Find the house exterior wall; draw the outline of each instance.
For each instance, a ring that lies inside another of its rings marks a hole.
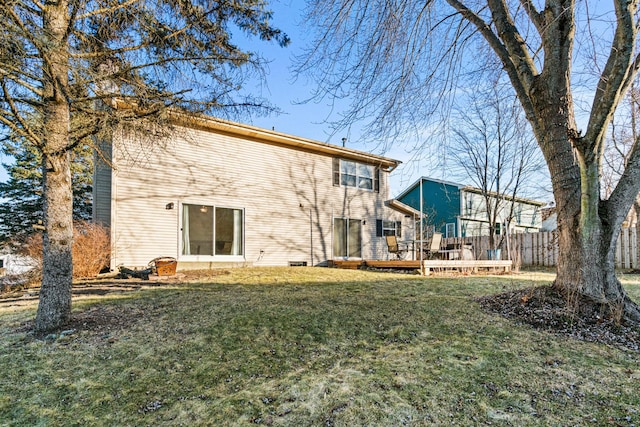
[[[515,218],[514,216],[516,230],[525,232],[536,231],[536,232],[540,230],[542,226],[541,206],[522,202],[517,202],[515,208]]]
[[[444,234],[442,236],[453,237],[457,236],[447,236],[446,231],[446,224],[454,224],[454,230],[458,231],[458,217],[460,213],[460,205],[461,201],[459,188],[446,182],[423,180],[422,185],[422,192],[423,196],[422,205],[422,211],[427,217],[425,230],[431,228]],[[403,195],[398,198],[399,201],[415,209],[420,210],[420,185],[418,184]]]
[[[92,215],[94,222],[109,227],[111,223],[111,197],[112,176],[110,163],[112,159],[111,144],[107,141],[95,142],[99,150],[94,153],[94,170],[92,196],[93,194]]]
[[[429,179],[422,177],[422,211],[427,217],[426,229],[431,228],[442,233],[446,237],[465,237],[489,235],[489,223],[485,198],[479,190],[469,192],[464,185],[433,179]],[[510,233],[538,232],[542,224],[542,220],[540,212],[541,203],[520,198],[516,198]],[[399,201],[420,211],[420,179],[398,197]],[[496,222],[503,223],[508,219],[509,213],[508,200],[500,210]]]
[[[462,213],[461,218],[461,237],[484,236],[489,234],[489,226],[486,202],[485,198],[481,193],[461,190],[461,198],[462,202],[461,209]],[[513,215],[510,232],[538,232],[542,224],[540,212],[540,204],[536,203],[528,203],[524,201],[516,199],[513,208]],[[502,224],[507,221],[511,210],[511,201],[505,199],[498,208],[497,222]],[[490,203],[495,203],[496,197],[490,197]]]
[[[4,254],[0,256],[0,276],[7,275],[16,275],[25,273],[37,267],[38,261],[30,257],[13,254]]]
[[[111,179],[110,216],[112,247],[112,266],[144,267],[154,258],[164,256],[177,257],[179,269],[245,265],[287,265],[291,262],[306,262],[308,266],[322,264],[333,258],[333,220],[338,217],[362,220],[362,259],[385,259],[388,255],[384,237],[376,237],[376,219],[403,221],[403,231],[411,230],[410,220],[383,205],[388,195],[388,172],[381,169],[380,192],[333,185],[333,156],[202,129],[176,127],[174,134],[162,142],[153,143],[124,135],[114,137],[113,156],[114,169]],[[243,213],[244,231],[244,254],[239,256],[182,255],[182,218],[184,204],[240,209]],[[97,198],[107,196],[106,191]]]

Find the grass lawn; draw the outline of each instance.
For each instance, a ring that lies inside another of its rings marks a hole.
[[[217,426],[234,425],[313,426],[490,425],[507,426],[640,425],[640,354],[598,344],[582,342],[536,330],[481,311],[473,297],[551,282],[552,274],[535,272],[506,276],[423,277],[399,274],[300,267],[263,269],[248,268],[125,292],[75,299],[74,316],[81,327],[38,341],[26,332],[24,324],[35,316],[35,304],[0,303],[0,425],[31,426],[139,426],[152,425]],[[624,284],[636,300],[640,300],[640,278],[629,275]]]

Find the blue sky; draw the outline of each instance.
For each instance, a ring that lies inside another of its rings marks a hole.
[[[410,152],[402,146],[397,146],[385,152],[380,152],[378,147],[382,141],[361,141],[359,127],[357,123],[343,133],[332,135],[326,120],[338,117],[340,110],[329,105],[329,101],[300,103],[311,96],[314,87],[312,82],[307,82],[303,77],[295,81],[292,69],[293,57],[300,54],[311,41],[311,34],[302,25],[304,2],[297,0],[271,0],[270,7],[274,13],[273,24],[290,36],[291,44],[284,49],[273,43],[256,42],[253,48],[264,56],[269,62],[266,86],[255,86],[257,93],[282,110],[282,114],[251,119],[251,124],[268,129],[338,145],[342,144],[342,137],[347,138],[347,147],[387,156],[404,162],[391,174],[391,196],[395,196],[423,175],[444,178],[440,172],[429,169],[429,161],[420,161],[414,152]],[[420,155],[424,158],[431,157],[429,152],[424,152]]]
[[[294,56],[300,54],[311,41],[312,34],[302,26],[304,2],[299,0],[270,0],[270,7],[274,13],[272,24],[289,35],[292,43],[284,49],[276,44],[254,39],[245,40],[242,34],[234,34],[238,43],[250,43],[249,49],[259,52],[269,63],[265,82],[249,85],[248,90],[266,99],[281,110],[282,114],[265,117],[255,117],[247,122],[253,125],[315,140],[340,145],[343,137],[347,137],[347,147],[384,155],[403,162],[390,176],[391,197],[398,195],[421,176],[425,176],[456,181],[454,177],[449,176],[443,168],[439,168],[437,158],[442,155],[428,150],[438,150],[438,136],[425,135],[426,140],[432,139],[433,144],[421,144],[423,141],[407,141],[403,146],[397,145],[382,153],[379,148],[385,141],[361,141],[358,123],[342,134],[331,135],[326,119],[338,118],[340,110],[329,105],[329,101],[319,103],[311,102],[300,104],[301,101],[309,98],[314,88],[313,83],[301,78],[295,81],[291,68]],[[420,145],[426,147],[420,152],[411,151],[408,147]],[[6,171],[0,167],[0,181],[5,181],[7,177]],[[1,157],[2,162],[10,161],[5,157]]]
[[[347,147],[383,155],[403,162],[390,176],[391,197],[397,196],[422,176],[468,184],[473,183],[452,174],[451,168],[442,166],[443,147],[447,144],[441,130],[433,133],[426,131],[421,140],[407,140],[402,144],[396,144],[383,153],[379,147],[385,145],[385,141],[363,141],[360,137],[360,124],[356,123],[344,133],[332,135],[327,120],[338,118],[341,111],[329,105],[329,100],[320,103],[310,102],[301,105],[300,101],[310,98],[314,88],[314,83],[305,81],[304,76],[295,81],[292,69],[294,56],[301,54],[306,46],[311,43],[313,34],[302,26],[305,2],[298,0],[270,0],[270,8],[274,11],[273,25],[288,34],[292,43],[286,48],[281,48],[277,44],[252,41],[252,49],[262,54],[269,62],[266,86],[262,85],[256,87],[257,94],[262,96],[281,110],[283,114],[254,118],[249,122],[253,125],[341,146],[343,137],[347,137]],[[548,192],[533,185],[526,197],[537,197],[544,201],[551,201],[553,196]],[[538,185],[544,185],[547,179],[543,176]]]
[[[7,180],[8,176],[4,167],[0,167],[0,182],[3,182]],[[4,154],[0,153],[0,163],[4,164],[8,162],[9,160]]]
[[[269,61],[268,72],[265,84],[256,84],[248,88],[282,110],[282,114],[254,118],[249,121],[253,125],[315,140],[340,145],[343,137],[348,138],[347,147],[382,154],[395,159],[405,161],[411,156],[402,149],[396,149],[391,152],[382,153],[375,149],[380,141],[372,141],[368,143],[355,143],[360,137],[357,124],[349,131],[331,137],[329,133],[329,128],[324,119],[337,117],[338,110],[332,110],[328,103],[299,103],[311,95],[313,87],[311,82],[307,83],[301,79],[294,81],[291,69],[294,55],[301,53],[307,43],[311,41],[308,34],[301,25],[305,2],[298,0],[271,0],[270,7],[274,12],[273,25],[288,34],[292,43],[284,49],[276,44],[255,39],[249,39],[250,49],[258,52]],[[392,196],[398,194],[406,187],[417,179],[419,175],[412,165],[403,164],[392,175]],[[7,177],[6,171],[0,167],[0,181],[5,181]],[[9,162],[9,158],[0,154],[0,161],[4,163]],[[409,176],[402,171],[413,169],[413,173]],[[243,40],[243,35],[233,34]]]

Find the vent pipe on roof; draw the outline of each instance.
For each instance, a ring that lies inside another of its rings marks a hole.
[[[345,147],[346,145],[347,138],[345,137],[343,137],[342,140],[342,146]]]

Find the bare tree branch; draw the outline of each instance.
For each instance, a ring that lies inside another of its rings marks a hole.
[[[248,76],[263,76],[261,59],[232,43],[231,29],[285,46],[290,39],[271,24],[271,12],[266,9],[266,0],[210,1],[206,0],[98,0],[85,2],[81,0],[10,0],[0,4],[0,20],[7,22],[0,29],[0,126],[37,146],[43,162],[45,237],[45,263],[36,328],[43,331],[59,326],[70,314],[70,251],[72,216],[70,176],[70,152],[85,144],[88,138],[124,124],[148,128],[148,123],[162,123],[162,112],[171,107],[226,114],[262,108],[267,112],[271,107],[265,102],[240,91]],[[118,108],[126,102],[128,109]]]
[[[634,54],[637,34],[637,28],[635,24],[635,15],[638,1],[614,0],[617,21],[617,25],[608,60],[602,72],[593,101],[589,122],[585,136],[583,140],[586,144],[583,148],[584,152],[603,151],[602,143],[607,126],[611,121],[614,112],[624,93],[638,69],[637,59]]]
[[[535,26],[539,34],[542,34],[545,30],[543,17],[537,9],[531,0],[520,0],[521,5],[523,6],[529,17]]]
[[[512,49],[522,55],[514,59],[510,54],[510,50],[493,31],[489,25],[481,18],[458,0],[446,0],[450,5],[460,12],[462,16],[476,27],[494,51],[501,61],[528,116],[534,127],[537,120],[534,107],[530,98],[530,89],[534,79],[538,73],[534,64],[527,52],[521,52],[522,44],[520,43],[521,37],[515,33],[511,33],[505,32],[502,36],[509,39],[508,44]],[[503,21],[509,19],[499,14]],[[504,27],[509,25],[503,22]]]
[[[115,4],[110,6],[92,10],[86,13],[81,15],[77,15],[75,19],[78,21],[81,21],[89,18],[107,14],[111,14],[115,13],[120,10],[125,9],[132,6],[137,3],[143,3],[145,0],[127,0],[120,3],[116,2]]]

